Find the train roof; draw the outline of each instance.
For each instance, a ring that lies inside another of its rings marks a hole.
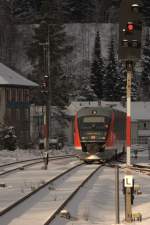
[[[100,115],[101,115],[109,117],[112,115],[112,112],[120,112],[124,114],[125,114],[125,113],[119,110],[113,109],[115,108],[107,107],[98,106],[96,107],[85,107],[81,108],[78,112],[78,117],[80,117],[88,115],[97,115],[95,114]],[[96,114],[95,113],[96,111]]]
[[[107,107],[103,107],[99,106],[97,107],[85,107],[81,108],[78,112],[78,117],[80,117],[88,115],[97,115],[95,114],[100,115],[104,115],[109,117],[109,115],[110,117],[113,111],[113,109]]]

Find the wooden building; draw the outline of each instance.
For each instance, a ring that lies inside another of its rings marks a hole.
[[[31,88],[39,86],[36,83],[31,81],[4,65],[4,64],[0,63],[0,126],[1,128],[10,126],[14,126],[16,131],[17,138],[20,145],[24,145],[24,144],[29,142],[30,140],[30,92]]]

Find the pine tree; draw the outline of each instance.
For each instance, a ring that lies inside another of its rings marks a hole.
[[[150,45],[149,32],[147,29],[145,44],[144,43],[143,54],[143,68],[141,80],[142,94],[142,98],[145,100],[149,98],[150,97],[150,93],[149,89],[150,85]]]
[[[34,68],[32,74],[32,78],[36,81],[41,85],[44,75],[48,73],[48,58],[51,60],[49,61],[50,69],[50,84],[52,104],[55,105],[65,105],[68,100],[67,85],[67,81],[62,68],[62,60],[64,56],[72,50],[71,45],[67,45],[66,40],[66,34],[64,30],[64,25],[60,23],[59,19],[58,14],[54,12],[57,8],[57,6],[51,8],[52,4],[48,8],[49,2],[48,0],[47,1],[43,1],[43,5],[41,7],[41,14],[45,20],[41,22],[39,26],[35,28],[35,34],[33,38],[33,43],[28,51],[28,55]],[[58,18],[55,20],[54,16]],[[50,53],[49,57],[48,56],[48,52]],[[49,42],[49,46],[47,45]],[[53,3],[54,5],[54,0]]]
[[[97,99],[97,97],[94,91],[91,87],[90,83],[90,79],[87,77],[82,77],[81,79],[80,77],[80,81],[82,78],[82,83],[80,87],[80,89],[78,93],[78,97],[79,95],[81,100],[82,97],[82,100],[87,101],[93,101]]]
[[[121,101],[123,97],[124,99],[126,96],[126,83],[127,77],[125,65],[123,63],[119,62],[117,66],[117,74],[116,78],[115,91],[116,95],[115,93],[115,100],[117,101]]]
[[[66,0],[66,1],[63,8],[64,12],[65,21],[74,22],[88,22],[88,21],[92,22],[94,17],[95,17],[96,11],[96,9],[95,2],[91,0]]]
[[[108,64],[106,68],[106,74],[104,78],[104,100],[111,101],[115,101],[117,98],[116,80],[117,78],[117,66],[115,57],[114,46],[114,42],[112,38],[111,40],[108,56]]]
[[[101,50],[100,38],[99,31],[97,31],[95,39],[94,52],[93,60],[91,68],[91,87],[95,93],[99,100],[103,98],[103,82],[105,70],[104,68],[104,64],[102,59]]]
[[[133,76],[131,82],[131,100],[133,101],[137,101],[139,99],[138,86],[136,75],[134,71],[133,72]]]
[[[143,5],[142,9],[143,17],[144,20],[146,25],[149,26],[150,26],[150,13],[149,15],[150,9],[150,1],[148,0],[142,0]]]
[[[15,21],[12,15],[11,9],[9,5],[9,2],[5,1],[0,1],[0,22],[1,20],[0,27],[0,58],[3,63],[13,68],[15,67],[15,62],[14,58],[16,51],[15,46],[16,48],[16,40],[18,33],[16,28]]]
[[[27,19],[27,17],[32,16],[33,16],[33,15],[35,12],[35,6],[36,8],[35,1],[33,0],[10,0],[11,9],[13,14],[16,17],[14,18],[21,19]]]

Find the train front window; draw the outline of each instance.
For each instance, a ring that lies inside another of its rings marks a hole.
[[[108,126],[105,125],[107,125],[106,120],[106,118],[101,116],[101,117],[96,116],[92,117],[94,116],[88,116],[90,117],[86,117],[80,118],[79,125],[81,130],[88,130],[86,131],[93,130],[97,131],[102,130],[106,130]]]
[[[104,117],[100,117],[96,116],[98,117],[84,117],[83,119],[83,123],[104,123],[105,122],[105,118]]]

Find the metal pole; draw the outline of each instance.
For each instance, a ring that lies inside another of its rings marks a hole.
[[[48,63],[48,93],[47,106],[48,120],[47,119],[48,129],[48,138],[52,137],[51,136],[51,93],[52,95],[51,88],[51,73],[50,66],[51,68],[50,62],[51,58],[50,57],[50,36],[49,23],[48,26],[48,59],[47,57]]]
[[[46,77],[45,77],[47,80],[47,89],[46,102],[44,116],[44,127],[45,135],[44,146],[45,152],[44,157],[45,165],[45,169],[47,169],[47,167],[48,163],[47,158],[49,147],[49,140],[51,128],[50,123],[51,125],[51,87],[50,70],[50,38],[49,23],[48,26],[48,31],[47,42],[43,43],[41,43],[39,44],[44,46],[43,47],[47,46],[47,73],[48,73]],[[46,59],[45,62],[46,64]]]
[[[45,73],[45,69],[44,67],[48,66],[48,75],[45,74],[44,77],[45,81],[47,84],[47,89],[45,93],[46,103],[45,102],[44,113],[44,148],[45,152],[44,152],[45,154],[44,155],[47,155],[47,154],[49,147],[49,73],[50,75],[49,70],[49,42],[44,42],[46,43],[39,43],[39,45],[43,46],[44,62],[43,69]],[[46,163],[45,165],[45,169],[47,169]],[[47,64],[46,61],[46,55],[47,57]],[[47,47],[47,52],[46,49],[46,45]],[[45,160],[45,156],[44,157]]]
[[[129,168],[131,164],[131,86],[132,70],[132,64],[131,62],[127,62],[127,90],[127,105],[126,122],[126,154],[127,152],[126,157],[126,163]]]
[[[133,67],[132,62],[128,62],[127,60],[126,64],[127,72],[127,105],[126,122],[126,161],[127,167],[130,167],[131,165],[131,86],[132,72],[133,70],[132,65]],[[131,198],[131,189],[130,187],[126,187],[125,190],[125,221],[128,222],[132,222],[132,215]],[[128,174],[127,171],[126,173]]]
[[[116,224],[120,224],[120,211],[119,208],[120,210],[119,199],[119,168],[117,165],[115,168],[115,201],[116,215]]]
[[[50,132],[51,128],[50,130],[51,114],[51,90],[50,73],[50,39],[49,28],[49,24],[48,26],[48,34],[47,38],[48,38],[47,42],[45,43],[47,47],[47,73],[48,71],[47,80],[47,93],[46,110],[46,137],[45,152],[48,153],[49,147],[49,142]]]
[[[48,138],[47,122],[47,107],[45,104],[44,115],[44,137],[45,135],[44,140],[44,150],[45,148],[44,157],[44,168],[46,171],[48,163],[46,162],[47,152]]]
[[[126,187],[125,190],[125,221],[130,223],[131,221],[132,223],[132,214],[131,199],[131,188],[130,187]]]

